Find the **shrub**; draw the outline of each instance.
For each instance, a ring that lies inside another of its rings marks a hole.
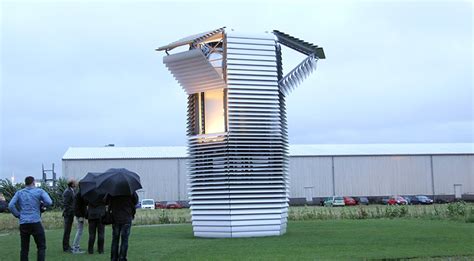
[[[358,212],[357,218],[360,219],[364,219],[368,218],[368,213],[364,208],[360,207],[359,206],[358,210],[357,214]]]
[[[398,217],[404,217],[408,215],[408,207],[405,205],[404,205],[399,208]]]
[[[466,216],[465,218],[465,222],[468,223],[474,223],[474,208],[470,208],[470,210]]]
[[[465,216],[466,214],[466,203],[463,201],[459,201],[454,203],[449,203],[447,209],[447,215],[450,217],[456,217]]]
[[[6,201],[9,202],[13,197],[15,193],[19,190],[24,187],[24,184],[22,183],[18,183],[14,185],[9,179],[0,179],[0,194],[1,192],[4,196]]]
[[[159,223],[162,224],[167,224],[171,223],[170,220],[169,216],[168,215],[168,211],[162,210],[161,209],[161,214],[159,218]]]

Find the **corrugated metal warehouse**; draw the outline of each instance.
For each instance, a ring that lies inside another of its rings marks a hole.
[[[292,203],[319,202],[320,198],[333,195],[377,197],[395,195],[415,195],[419,194],[455,197],[470,199],[474,198],[474,143],[456,143],[454,144],[420,144],[316,145],[290,145],[290,198]],[[159,201],[187,201],[187,158],[186,147],[95,147],[93,148],[69,148],[62,159],[62,172],[64,177],[80,179],[88,172],[102,172],[110,168],[126,168],[139,174],[144,188],[139,194],[141,198],[152,198]]]

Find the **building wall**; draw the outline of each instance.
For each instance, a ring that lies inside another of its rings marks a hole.
[[[454,184],[462,184],[462,194],[474,194],[474,155],[461,155],[457,156],[433,156],[434,183],[435,185],[435,193],[442,195],[446,194],[450,195],[454,194]]]
[[[385,196],[397,194],[405,195],[420,194],[433,195],[433,186],[436,195],[454,195],[454,184],[462,184],[462,193],[474,195],[474,155],[438,155],[435,156],[318,156],[290,157],[290,198],[322,197],[334,195],[363,196]],[[187,181],[187,160],[183,158],[175,158],[171,159],[138,159],[116,160],[63,160],[63,176],[81,179],[88,172],[102,172],[110,168],[123,167],[140,174],[144,189],[139,196],[162,201],[188,200]],[[433,175],[431,171],[431,157],[433,165]]]
[[[310,193],[314,197],[322,197],[332,195],[333,191],[332,174],[332,157],[290,157],[290,198],[305,198]]]
[[[366,196],[385,196],[403,194],[401,195],[424,194],[431,194],[432,190],[430,160],[429,156],[361,156],[357,157],[335,157],[334,160],[336,192],[337,195]]]

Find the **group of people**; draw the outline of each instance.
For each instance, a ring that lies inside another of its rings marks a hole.
[[[129,196],[106,196],[103,200],[95,202],[89,202],[82,197],[75,180],[68,181],[68,187],[63,194],[63,209],[64,229],[62,246],[64,252],[76,254],[85,253],[80,247],[80,243],[86,218],[88,221],[88,229],[89,233],[88,248],[88,254],[94,254],[94,246],[97,236],[97,252],[100,254],[104,253],[105,226],[103,221],[107,214],[111,220],[112,228],[111,260],[127,260],[128,240],[130,234],[131,224],[135,214],[135,206],[138,202],[138,195],[135,193]],[[37,245],[37,254],[38,260],[45,260],[46,248],[46,239],[44,229],[41,222],[41,213],[43,208],[52,205],[52,201],[49,195],[43,189],[35,187],[35,179],[30,176],[25,179],[25,188],[17,191],[9,204],[9,208],[14,216],[19,219],[21,243],[20,260],[28,260],[29,246],[31,235]],[[77,223],[77,230],[71,246],[70,243],[70,236],[75,219]]]
[[[89,227],[88,253],[93,255],[95,240],[97,234],[97,250],[99,254],[103,254],[104,252],[105,225],[102,223],[102,219],[105,215],[106,211],[105,202],[88,202],[83,199],[75,181],[71,179],[68,183],[68,187],[63,194],[63,214],[64,222],[63,245],[63,251],[78,254],[85,253],[80,248],[80,242],[83,232],[84,222],[87,218]],[[70,235],[75,218],[77,222],[77,228],[72,247],[70,245]]]

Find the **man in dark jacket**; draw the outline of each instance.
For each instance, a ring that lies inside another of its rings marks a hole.
[[[111,252],[111,260],[114,261],[116,260],[125,261],[127,260],[128,243],[128,239],[130,234],[132,220],[135,214],[135,206],[138,202],[138,196],[136,192],[132,196],[127,196],[107,197],[107,201],[110,209],[111,209],[112,215],[114,222],[112,225],[113,233]],[[121,238],[120,251],[119,250],[119,241]]]
[[[75,195],[76,181],[72,179],[68,181],[68,187],[63,193],[63,214],[64,222],[63,245],[63,252],[72,252],[72,249],[70,245],[70,235],[72,227],[72,224],[74,220],[74,201]]]
[[[88,208],[89,235],[88,246],[88,253],[93,255],[93,250],[95,241],[96,233],[98,237],[97,244],[98,242],[98,253],[101,254],[104,252],[104,240],[105,236],[104,234],[105,226],[102,222],[102,217],[105,216],[105,205],[97,203],[89,203],[87,208]]]

